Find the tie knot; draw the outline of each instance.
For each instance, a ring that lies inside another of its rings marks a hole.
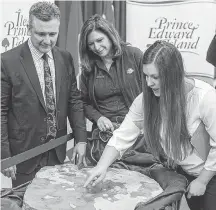
[[[48,64],[48,54],[46,53],[44,53],[42,57]]]

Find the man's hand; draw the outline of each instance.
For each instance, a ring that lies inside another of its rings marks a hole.
[[[3,171],[0,172],[5,176],[9,178],[12,178],[14,181],[16,178],[16,166],[12,166],[8,168],[3,170]]]
[[[85,160],[86,148],[86,143],[84,142],[80,142],[76,144],[73,150],[72,158],[71,161],[76,163],[78,167],[82,165],[82,164],[86,167],[87,167],[86,158]],[[76,161],[77,159],[77,163]]]

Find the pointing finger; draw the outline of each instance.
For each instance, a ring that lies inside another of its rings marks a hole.
[[[104,176],[102,175],[100,175],[95,181],[94,179],[92,186],[94,186],[101,182],[103,180]]]
[[[89,176],[84,185],[84,187],[86,187],[92,182],[95,177],[96,179],[96,175],[93,174]]]

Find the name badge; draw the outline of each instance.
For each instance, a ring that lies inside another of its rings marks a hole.
[[[104,75],[98,75],[97,74],[96,79],[99,79],[104,78]]]

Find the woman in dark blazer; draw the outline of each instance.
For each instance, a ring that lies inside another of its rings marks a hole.
[[[109,135],[122,122],[130,107],[132,102],[141,91],[141,82],[142,60],[143,55],[142,51],[123,42],[113,25],[99,15],[94,15],[85,22],[81,30],[79,49],[82,69],[81,80],[81,89],[84,106],[85,116],[94,124],[92,129],[93,135],[91,138],[92,142],[99,138],[103,141],[99,142],[106,142]],[[103,147],[99,146],[100,143],[94,143],[94,148],[89,148],[87,154],[94,163],[96,163],[102,153]],[[88,155],[88,152],[92,152],[93,153]],[[103,135],[102,139],[100,138],[102,133]]]

